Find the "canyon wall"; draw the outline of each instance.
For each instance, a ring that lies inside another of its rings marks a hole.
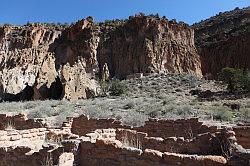
[[[146,74],[163,72],[188,73],[200,76],[205,75],[214,78],[221,69],[225,67],[232,67],[250,69],[250,58],[249,54],[250,36],[250,7],[242,9],[236,9],[230,12],[221,13],[209,19],[193,25],[191,29],[186,23],[177,23],[173,20],[169,21],[165,17],[161,18],[153,15],[147,16],[140,14],[131,17],[127,20],[120,20],[108,21],[104,23],[95,23],[91,17],[79,21],[67,27],[49,24],[29,24],[22,26],[17,26],[5,25],[0,27],[0,100],[15,101],[37,99],[76,99],[89,98],[97,95],[99,87],[98,80],[115,78],[124,79],[134,74],[141,73]]]
[[[36,99],[59,99],[63,98],[70,99],[87,98],[92,90],[94,94],[96,90],[96,81],[92,79],[85,70],[84,61],[79,61],[75,63],[67,63],[66,60],[75,58],[73,56],[69,57],[63,54],[67,53],[64,48],[61,48],[61,53],[50,51],[52,45],[59,36],[63,36],[67,32],[62,33],[64,29],[59,29],[49,25],[32,24],[20,27],[10,26],[4,26],[1,31],[1,40],[0,44],[1,48],[0,53],[0,62],[1,60],[0,72],[1,98],[4,100],[14,101]],[[27,87],[31,89],[27,91]],[[60,51],[60,48],[56,49]]]
[[[102,39],[97,51],[98,51],[99,64],[101,72],[105,63],[107,63],[109,71],[112,77],[115,76],[119,78],[126,78],[128,75],[136,73],[149,73],[164,72],[183,73],[185,72],[201,76],[201,69],[199,56],[194,45],[194,32],[187,24],[178,24],[173,21],[168,21],[167,19],[154,17],[138,16],[129,20],[123,25],[118,27],[113,30],[109,31],[104,39]]]
[[[47,97],[46,91],[42,88],[44,85],[49,87],[54,82],[57,75],[54,65],[55,58],[54,58],[53,54],[47,51],[50,44],[59,36],[61,32],[51,28],[37,25],[31,26],[18,27],[12,26],[5,26],[1,29],[0,33],[0,65],[0,91],[2,95],[2,98],[9,98],[15,100],[14,95],[10,94],[16,94],[20,92],[28,86],[26,85],[33,86],[41,91],[40,96],[43,97]],[[33,98],[28,95],[34,96],[33,94],[27,94],[27,99],[28,98]],[[20,96],[15,98],[21,98]]]
[[[250,69],[250,7],[242,9],[236,9],[232,11],[219,14],[206,20],[199,23],[192,25],[195,30],[195,42],[199,53],[201,57],[202,69],[203,75],[208,75],[212,76],[212,78],[216,77],[218,72],[220,72],[222,68],[229,67],[246,69]]]
[[[201,76],[201,66],[200,59],[194,44],[194,31],[187,25],[183,23],[179,24],[173,21],[169,21],[165,18],[160,18],[157,16],[150,16],[138,15],[126,21],[116,21],[109,23],[94,23],[91,17],[77,22],[66,28],[58,26],[45,24],[30,24],[23,26],[15,26],[7,25],[0,27],[0,94],[2,100],[14,101],[36,99],[74,99],[89,98],[97,95],[98,84],[97,80],[102,79],[105,72],[109,72],[108,79],[115,78],[123,79],[132,74],[141,73],[146,74],[163,72],[188,73]]]

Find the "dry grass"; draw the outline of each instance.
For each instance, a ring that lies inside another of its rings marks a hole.
[[[125,95],[117,96],[110,96],[98,97],[93,99],[73,101],[72,102],[64,100],[58,101],[53,100],[37,101],[7,103],[0,103],[0,109],[2,113],[12,113],[14,114],[22,112],[27,113],[29,118],[46,118],[49,123],[56,126],[60,125],[64,121],[67,116],[78,116],[82,114],[87,114],[91,117],[102,118],[107,118],[114,117],[122,120],[124,124],[128,124],[136,126],[141,125],[149,118],[161,118],[174,119],[181,118],[198,117],[205,120],[214,120],[235,122],[242,121],[250,121],[250,98],[234,100],[206,101],[198,101],[196,96],[191,96],[189,91],[196,88],[214,91],[223,90],[223,87],[215,82],[211,81],[200,80],[191,75],[159,74],[145,77],[138,79],[122,81],[122,84],[126,84],[129,88]],[[237,103],[241,106],[240,110],[231,110],[230,108],[222,106],[225,103]]]

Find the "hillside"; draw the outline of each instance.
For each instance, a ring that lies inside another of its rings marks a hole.
[[[242,96],[226,93],[226,88],[217,82],[200,79],[191,75],[169,74],[155,74],[139,78],[120,81],[122,85],[127,87],[127,90],[119,96],[111,95],[109,89],[105,90],[105,94],[100,94],[100,96],[90,99],[71,101],[63,100],[59,101],[55,100],[21,102],[1,103],[0,108],[5,115],[5,113],[15,115],[21,113],[27,114],[28,118],[44,118],[49,125],[58,126],[68,117],[77,117],[83,114],[87,115],[93,118],[116,118],[121,120],[124,124],[136,126],[143,125],[145,121],[151,118],[172,119],[176,119],[197,117],[201,120],[207,121],[211,123],[224,122],[231,123],[246,122],[250,122],[250,103],[249,96]],[[198,91],[199,93],[194,93],[191,91]],[[104,86],[102,90],[106,89]],[[236,108],[232,107],[236,105]]]
[[[197,47],[199,53],[201,57],[202,69],[203,75],[211,75],[216,77],[218,72],[225,67],[232,67],[239,68],[250,69],[250,7],[245,8],[241,9],[236,8],[235,10],[219,14],[215,16],[201,22],[197,23],[192,26],[195,30],[195,43]]]

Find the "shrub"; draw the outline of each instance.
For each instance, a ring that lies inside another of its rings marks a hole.
[[[8,123],[4,126],[5,128],[5,130],[14,130],[15,128],[15,124],[12,122],[11,121],[7,122]]]
[[[130,102],[128,103],[122,107],[124,108],[122,109],[133,109],[135,107],[134,103]]]
[[[94,20],[92,16],[89,16],[85,19],[88,21],[93,23]]]
[[[108,88],[109,90],[108,83],[105,81],[101,81],[100,84],[100,96],[107,96]]]
[[[129,20],[132,20],[134,17],[135,16],[129,16]]]
[[[248,122],[250,122],[250,108],[242,108],[244,109],[240,109],[241,117],[241,121]]]
[[[229,92],[233,92],[243,90],[249,91],[250,89],[250,78],[248,72],[249,71],[243,71],[242,69],[238,69],[230,68],[226,67],[228,68],[223,68],[221,72],[218,75],[218,79],[221,81],[225,84],[227,84],[227,88]]]
[[[224,107],[218,107],[217,109],[213,111],[213,119],[223,121],[232,121],[233,119],[233,115],[234,117],[233,113],[226,108]]]
[[[126,113],[124,112],[116,112],[116,117],[120,117],[120,118],[124,125],[126,125],[136,127],[141,126],[145,124],[145,121],[149,120],[148,119],[147,115],[137,112],[133,111],[130,112],[130,111]]]
[[[42,118],[51,117],[53,113],[52,108],[49,106],[40,106],[40,107],[36,109],[29,112],[27,116],[32,119],[35,118]]]
[[[157,110],[155,110],[149,113],[149,115],[150,118],[157,118],[159,115],[160,117],[161,111]]]
[[[134,16],[144,17],[145,15],[145,13],[141,12],[137,14]]]
[[[38,106],[38,103],[31,101],[32,102],[23,103],[26,104],[22,107],[25,109],[32,109]]]
[[[127,86],[123,83],[117,80],[113,80],[113,82],[112,80],[110,84],[109,91],[111,96],[119,96],[123,94],[127,91]]]
[[[246,78],[244,86],[245,90],[248,90],[246,91],[250,92],[250,73],[248,73],[247,76],[247,78]]]
[[[191,116],[193,116],[193,112],[192,108],[188,105],[183,105],[181,106],[180,106],[176,108],[176,112],[175,113],[179,116],[183,118],[187,118]]]
[[[32,26],[32,23],[28,21],[26,25],[28,26]]]

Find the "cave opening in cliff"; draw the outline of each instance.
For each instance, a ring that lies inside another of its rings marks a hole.
[[[59,77],[58,77],[54,80],[56,81],[52,83],[49,89],[49,99],[58,100],[62,98],[63,90],[63,86],[61,81]]]
[[[33,99],[34,94],[34,90],[32,86],[28,85],[28,83],[26,83],[26,87],[19,93],[17,95],[18,99],[16,100],[23,101],[29,101]]]
[[[25,101],[29,101],[33,99],[34,94],[34,90],[32,86],[28,85],[28,83],[25,84],[26,86],[23,90],[16,94],[6,93],[0,93],[0,102],[12,102]]]

